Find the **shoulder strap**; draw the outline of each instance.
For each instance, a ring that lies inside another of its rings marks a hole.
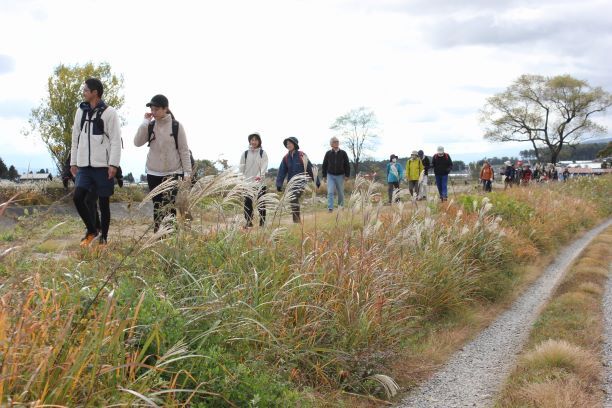
[[[149,147],[151,142],[152,136],[154,132],[155,121],[151,121],[148,125],[148,134],[147,143],[147,147]]]
[[[179,126],[179,122],[177,121],[173,118],[172,121],[172,136],[174,137],[176,149],[178,150],[179,146],[178,145],[178,140]]]
[[[245,163],[248,155],[248,151],[247,149],[244,153],[244,157]],[[260,158],[263,158],[263,149],[260,149]]]
[[[87,116],[87,112],[83,110],[82,109],[82,113],[80,125],[80,129],[82,132]]]
[[[308,160],[309,160],[307,155],[301,151],[299,151],[299,157],[301,161],[304,168],[304,172],[307,172]]]

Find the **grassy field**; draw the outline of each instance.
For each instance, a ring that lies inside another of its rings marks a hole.
[[[152,235],[145,226],[123,222],[112,227],[122,231],[105,252],[78,249],[79,222],[49,215],[24,217],[15,231],[0,233],[0,377],[1,402],[67,405],[232,406],[306,406],[371,404],[395,398],[399,388],[409,387],[473,331],[475,310],[492,310],[504,304],[526,278],[528,267],[549,255],[580,231],[611,215],[612,182],[611,178],[585,179],[488,194],[459,194],[447,203],[404,203],[390,208],[374,199],[381,186],[359,180],[345,210],[329,214],[316,210],[319,204],[312,204],[303,225],[285,223],[289,196],[266,195],[270,215],[268,226],[245,231],[240,228],[241,197],[252,187],[232,175],[225,174],[200,180],[199,185],[179,200],[193,215],[192,225],[179,224],[171,235]],[[53,256],[59,246],[64,256]]]

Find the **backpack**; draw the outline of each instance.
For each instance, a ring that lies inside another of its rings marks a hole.
[[[178,143],[179,123],[171,112],[172,122],[172,131],[171,135],[174,139],[175,143],[175,146],[178,151],[179,148]],[[155,121],[151,121],[148,126],[148,133],[147,146],[149,147],[152,140],[152,136],[154,133],[154,129]],[[191,150],[189,150],[191,167],[192,167],[192,172],[194,171],[195,161]]]
[[[102,114],[106,110],[107,106],[105,105],[98,108],[96,110],[96,115],[94,119],[91,119],[91,115],[89,120],[88,118],[87,120],[87,114],[84,110],[81,119],[80,129],[83,130],[84,125],[86,121],[92,122],[95,126],[96,124],[99,129],[101,129],[102,133],[108,137],[104,129],[104,122],[101,118]],[[80,133],[79,136],[80,138]]]
[[[304,172],[307,172],[308,159],[302,151],[298,151],[298,155],[301,162],[304,168]],[[289,153],[288,153],[284,156],[283,160],[284,162],[286,167],[288,168],[288,161]]]
[[[247,149],[244,153],[244,157],[245,163],[248,155],[248,151]],[[264,157],[263,156],[263,149],[260,148],[260,158]]]
[[[87,114],[84,110],[81,117],[80,128],[82,133],[86,120],[90,122],[97,126],[99,130],[101,130],[102,134],[109,138],[108,134],[105,132],[103,119],[101,117],[104,112],[108,106],[104,105],[96,109],[96,113],[95,118],[91,118],[87,119]],[[116,177],[119,187],[123,187],[123,176],[121,167],[119,166],[117,169]],[[68,179],[73,179],[72,175],[70,172],[70,158],[68,158],[67,165],[67,176],[63,178],[67,184]],[[77,141],[77,146],[80,141],[80,132]],[[121,137],[121,147],[123,150],[123,140]]]
[[[80,135],[83,130],[86,120],[92,123],[100,129],[102,133],[108,137],[104,129],[104,121],[100,118],[108,106],[104,105],[97,109],[96,110],[96,115],[94,119],[87,119],[87,112],[83,111],[81,118],[80,127],[80,131],[77,140],[77,146],[80,142]],[[122,149],[123,147],[123,140],[122,142]]]

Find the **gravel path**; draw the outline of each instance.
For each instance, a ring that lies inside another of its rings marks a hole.
[[[502,384],[515,362],[517,354],[521,351],[533,324],[543,306],[562,277],[565,271],[591,240],[612,223],[612,218],[597,227],[589,231],[582,237],[562,250],[554,263],[549,266],[539,279],[520,296],[509,309],[500,316],[474,340],[465,346],[450,359],[448,363],[427,382],[401,402],[400,407],[438,407],[442,408],[463,407],[491,407]],[[612,308],[612,299],[609,306]]]
[[[612,275],[608,280],[606,289],[603,300],[604,316],[604,357],[604,380],[603,389],[605,393],[604,407],[608,408],[612,408]],[[610,270],[612,273],[612,264],[610,264]]]

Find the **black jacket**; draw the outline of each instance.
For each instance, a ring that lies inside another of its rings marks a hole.
[[[427,175],[428,175],[428,171],[431,167],[430,158],[429,160],[428,156],[423,156],[423,158],[421,160],[423,164],[424,168],[424,174]]]
[[[447,175],[451,172],[453,163],[450,157],[447,153],[444,153],[442,157],[437,154],[433,155],[432,160],[432,166],[434,170],[434,175]]]
[[[326,152],[323,162],[322,166],[322,170],[323,178],[326,178],[328,173],[332,175],[340,175],[344,174],[348,178],[350,175],[350,166],[349,159],[347,154],[344,150],[340,149],[337,153],[332,150]]]

